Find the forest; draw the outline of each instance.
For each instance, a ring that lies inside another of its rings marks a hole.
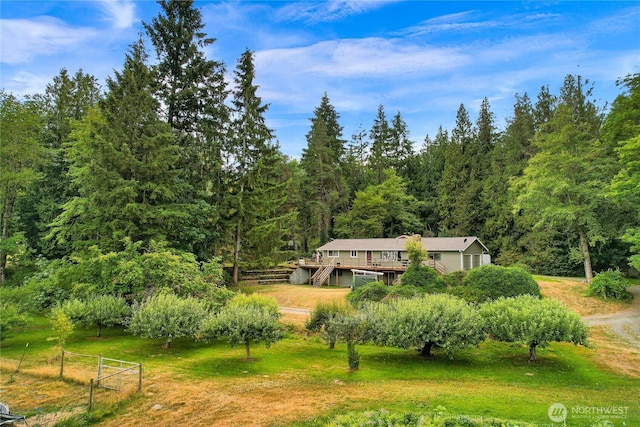
[[[401,113],[388,114],[380,104],[370,127],[344,136],[339,115],[326,92],[312,113],[306,144],[298,160],[282,154],[275,131],[266,125],[265,116],[269,106],[259,95],[252,52],[248,48],[236,62],[232,81],[225,81],[227,64],[207,58],[204,50],[216,40],[204,33],[201,12],[189,1],[162,0],[160,14],[144,25],[145,34],[131,44],[121,67],[101,86],[93,75],[62,69],[43,93],[23,98],[0,91],[1,144],[0,149],[0,281],[11,288],[63,265],[101,265],[94,260],[120,259],[120,283],[135,257],[154,263],[153,255],[177,266],[218,264],[230,268],[232,281],[237,282],[241,269],[263,267],[305,256],[332,238],[395,237],[406,233],[427,236],[478,236],[490,249],[493,261],[500,265],[519,265],[539,274],[585,277],[588,282],[595,273],[617,268],[626,273],[640,270],[640,73],[619,77],[619,95],[608,104],[592,98],[594,83],[580,75],[567,75],[558,87],[542,86],[538,94],[514,94],[513,111],[504,125],[497,123],[488,99],[483,100],[476,118],[461,103],[453,130],[442,129],[422,142],[413,141]]]

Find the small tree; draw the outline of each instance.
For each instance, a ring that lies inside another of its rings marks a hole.
[[[329,343],[329,348],[333,349],[337,340],[337,336],[327,329],[328,325],[335,316],[346,313],[351,311],[348,306],[336,302],[326,303],[321,302],[317,304],[315,309],[312,313],[305,326],[307,330],[315,332],[324,331],[324,339]]]
[[[424,248],[422,243],[422,239],[420,235],[413,235],[407,239],[405,244],[405,248],[408,253],[409,260],[411,265],[421,265],[427,259],[428,255],[428,251]]]
[[[64,312],[61,308],[54,308],[51,312],[49,316],[49,320],[51,324],[53,330],[56,334],[55,336],[48,339],[49,340],[55,340],[58,346],[60,346],[63,350],[68,338],[72,333],[74,328],[74,324]]]
[[[246,350],[246,360],[251,360],[250,342],[264,342],[267,348],[284,337],[284,329],[278,318],[269,307],[256,304],[230,304],[221,310],[221,312],[204,320],[200,326],[198,336],[202,338],[210,338],[225,337],[232,347],[239,345],[244,345]]]
[[[170,293],[160,293],[147,299],[142,303],[134,306],[131,321],[128,330],[135,335],[148,339],[154,339],[161,338],[165,339],[165,348],[170,348],[173,339],[182,337],[195,336],[199,326],[208,313],[200,301],[190,297],[182,298]]]
[[[73,320],[78,321],[85,326],[94,325],[98,326],[97,337],[101,337],[101,331],[103,326],[108,327],[124,324],[130,315],[131,311],[124,298],[110,295],[92,295],[85,301],[74,299],[66,301],[62,306],[63,311]]]
[[[513,298],[501,298],[496,301],[485,304],[480,308],[480,313],[485,320],[487,334],[497,340],[507,342],[520,342],[529,346],[529,361],[537,360],[536,347],[545,347],[551,342],[570,342],[587,346],[587,329],[577,313],[570,311],[559,301],[551,299],[541,299],[527,294]]]
[[[353,371],[359,369],[360,356],[356,349],[356,345],[365,341],[368,329],[368,323],[364,314],[355,312],[349,313],[341,313],[334,316],[330,319],[326,328],[329,335],[335,337],[339,341],[345,342],[347,345],[349,369]]]
[[[381,304],[372,304],[366,308],[367,314],[371,324],[370,328],[374,341],[378,344],[402,348],[417,347],[423,357],[430,357],[433,346],[442,347],[449,353],[476,345],[484,339],[483,322],[476,309],[462,300],[453,296],[444,294],[434,294],[412,299],[397,299]]]
[[[596,274],[588,288],[588,296],[597,296],[605,299],[610,298],[625,301],[629,301],[633,299],[633,295],[627,290],[625,280],[619,270],[614,271],[608,271]]]

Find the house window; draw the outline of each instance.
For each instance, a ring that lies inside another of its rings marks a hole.
[[[429,259],[437,261],[441,261],[441,253],[430,253],[429,255]]]
[[[328,257],[339,257],[339,251],[337,250],[329,250],[328,253]]]
[[[356,250],[352,250],[351,253],[351,258],[357,258],[358,256],[358,251]]]

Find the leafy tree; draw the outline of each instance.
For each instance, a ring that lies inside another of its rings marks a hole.
[[[276,299],[271,296],[264,295],[255,293],[248,295],[241,293],[239,293],[229,300],[225,307],[249,306],[261,308],[265,309],[269,313],[276,318],[280,317],[279,305]]]
[[[585,89],[582,78],[568,75],[561,91],[560,103],[551,119],[536,136],[535,141],[537,152],[529,161],[522,177],[515,181],[514,188],[518,193],[516,209],[532,219],[538,229],[548,226],[571,233],[579,239],[579,258],[583,261],[585,276],[588,282],[593,278],[590,249],[597,242],[607,241],[607,235],[602,226],[600,213],[606,204],[605,189],[615,173],[615,165],[612,147],[598,139],[602,116],[594,102],[590,100],[591,88]]]
[[[624,228],[625,232],[622,239],[631,245],[632,254],[629,260],[630,264],[640,271],[640,165],[638,161],[640,157],[640,72],[620,80],[618,84],[625,87],[626,92],[616,97],[602,129],[603,139],[617,145],[618,162],[620,170],[613,179],[608,195],[617,203],[619,209],[627,209],[633,214]]]
[[[349,313],[341,313],[331,317],[327,326],[327,335],[335,337],[339,341],[347,343],[348,361],[349,367],[351,371],[359,370],[360,356],[357,350],[356,345],[365,341],[368,333],[368,322],[366,316],[362,313],[353,312]]]
[[[170,348],[172,341],[177,338],[195,336],[201,324],[207,316],[207,311],[204,305],[198,300],[191,297],[181,298],[171,293],[162,292],[148,298],[141,303],[134,305],[128,329],[132,334],[147,339],[156,339],[161,338],[165,340],[165,348]]]
[[[338,337],[327,328],[333,318],[338,315],[345,314],[351,311],[348,307],[341,303],[333,302],[330,303],[320,302],[316,306],[305,325],[305,328],[310,331],[316,332],[323,331],[325,340],[329,343],[329,348],[334,348]]]
[[[501,297],[514,297],[523,294],[541,297],[539,285],[527,271],[517,266],[508,267],[504,267],[492,265],[487,265],[473,269],[468,272],[463,280],[462,286],[477,290],[478,301],[495,300]]]
[[[596,274],[594,278],[589,285],[587,292],[589,296],[598,296],[606,299],[608,298],[625,301],[629,301],[634,297],[626,288],[626,282],[619,270],[611,270]]]
[[[18,220],[16,207],[19,200],[34,181],[38,179],[38,167],[42,163],[44,155],[43,147],[39,143],[38,138],[43,126],[40,108],[36,103],[28,101],[20,101],[14,96],[0,90],[0,127],[2,131],[2,137],[0,148],[0,283],[4,282],[5,278],[9,251],[23,234],[18,234]]]
[[[0,341],[6,339],[13,328],[20,326],[25,326],[27,323],[26,316],[18,310],[18,309],[14,304],[3,301],[0,304],[0,311],[2,314],[0,317]]]
[[[418,348],[424,357],[430,357],[432,348],[436,346],[442,348],[448,353],[471,347],[484,340],[483,321],[476,308],[453,296],[442,294],[434,294],[411,299],[396,299],[383,303],[367,306],[366,310],[374,343],[407,349],[411,347]]]
[[[552,299],[540,299],[536,297],[527,295],[523,295],[513,298],[502,298],[481,306],[480,313],[485,320],[487,333],[496,340],[508,342],[519,342],[529,346],[529,361],[537,360],[536,347],[544,348],[551,342],[571,342],[577,345],[587,345],[587,329],[577,313],[568,310],[560,301]]]
[[[85,301],[74,299],[66,301],[61,305],[62,309],[69,318],[87,326],[92,325],[96,325],[98,329],[96,337],[101,337],[102,326],[109,327],[125,324],[131,313],[131,309],[124,298],[110,295],[92,295]]]
[[[268,108],[257,95],[257,87],[254,83],[255,71],[252,52],[246,50],[240,59],[235,74],[235,88],[233,98],[231,136],[227,154],[230,161],[225,165],[228,191],[226,196],[229,206],[224,219],[229,222],[230,237],[233,242],[233,282],[238,283],[240,262],[243,256],[261,260],[274,259],[276,254],[283,245],[282,239],[287,233],[287,225],[294,217],[290,214],[284,214],[281,210],[286,198],[286,183],[281,180],[285,157],[280,153],[278,145],[273,142],[272,130],[266,127],[264,115]]]
[[[75,129],[71,138],[73,142],[66,145],[71,174],[80,194],[64,205],[62,214],[54,221],[51,236],[61,242],[72,241],[75,250],[81,251],[95,245],[105,250],[119,250],[123,248],[123,239],[128,238],[133,241],[170,240],[178,234],[188,213],[175,201],[184,188],[179,179],[177,149],[170,128],[159,120],[156,112],[157,104],[151,94],[152,75],[144,63],[146,56],[143,45],[139,42],[132,46],[126,57],[123,70],[107,81],[109,91],[99,110],[92,110]]]
[[[405,248],[408,254],[410,265],[422,265],[423,262],[427,260],[428,256],[428,251],[424,248],[421,236],[419,235],[414,235],[406,239]]]
[[[325,244],[333,234],[333,219],[339,213],[345,211],[348,202],[346,185],[342,172],[341,164],[344,153],[344,141],[342,137],[342,127],[338,124],[339,116],[325,92],[320,104],[314,111],[314,116],[311,120],[311,129],[306,135],[307,147],[303,150],[300,165],[304,172],[302,186],[302,204],[299,208],[301,220],[309,227],[309,235],[302,236],[305,251],[311,246],[310,240],[314,243]]]
[[[74,324],[61,308],[57,308],[52,310],[48,317],[52,328],[56,335],[53,337],[48,338],[48,340],[56,341],[56,344],[63,349],[68,339],[73,332],[74,328]]]
[[[252,342],[264,342],[267,348],[284,337],[284,329],[278,318],[268,306],[257,304],[230,304],[219,313],[204,320],[197,335],[202,338],[210,338],[225,337],[231,346],[244,345],[246,352],[246,361],[251,359],[250,346]]]
[[[385,172],[386,179],[380,185],[368,186],[365,190],[358,192],[351,208],[348,213],[337,218],[336,223],[336,231],[338,235],[351,238],[382,237],[388,237],[419,232],[422,227],[416,214],[421,204],[412,196],[406,194],[406,183],[398,176],[394,170],[390,169]]]
[[[154,93],[158,101],[157,108],[163,118],[177,136],[179,162],[181,177],[189,185],[177,196],[189,213],[180,232],[175,236],[176,244],[184,250],[196,253],[199,258],[210,258],[217,239],[217,217],[216,206],[226,190],[222,181],[222,151],[227,134],[229,119],[228,108],[225,104],[228,92],[224,78],[225,68],[223,62],[207,59],[206,50],[211,48],[216,40],[206,35],[201,11],[194,7],[194,0],[158,0],[161,12],[148,23],[142,23],[155,50],[156,64],[153,68],[154,80]]]

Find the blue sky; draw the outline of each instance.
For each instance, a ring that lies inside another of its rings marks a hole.
[[[527,93],[534,100],[541,86],[546,84],[556,94],[566,74],[579,74],[595,83],[594,95],[604,104],[620,93],[614,82],[628,73],[640,72],[640,2],[590,1],[467,2],[445,1],[359,1],[335,0],[320,2],[255,1],[195,2],[202,12],[208,35],[218,40],[207,51],[208,57],[224,62],[230,74],[246,47],[254,51],[259,95],[269,104],[268,125],[273,128],[285,154],[297,158],[306,144],[309,120],[325,91],[340,115],[346,140],[361,127],[370,130],[379,105],[383,105],[390,120],[399,110],[407,123],[416,147],[422,146],[426,134],[433,136],[440,125],[450,130],[454,126],[457,108],[463,102],[474,122],[482,99],[487,96],[500,128],[512,112],[514,93]],[[125,51],[142,31],[141,21],[148,22],[161,10],[154,1],[1,1],[0,6],[0,30],[1,88],[20,96],[40,92],[64,66],[71,74],[81,68],[102,81],[122,66]]]

